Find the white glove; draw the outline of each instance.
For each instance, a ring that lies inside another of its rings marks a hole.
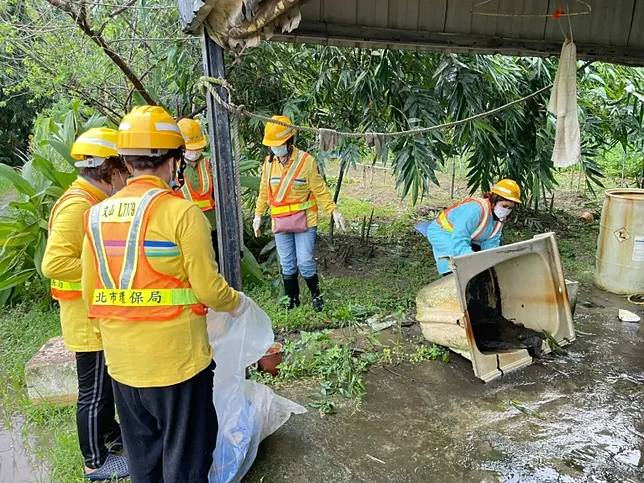
[[[259,216],[255,216],[252,223],[254,234],[256,238],[261,236],[261,217]]]
[[[237,318],[243,314],[250,306],[250,300],[243,292],[239,292],[240,297],[238,306],[234,309],[227,313],[233,318]]]
[[[332,213],[335,228],[339,229],[343,231],[346,231],[345,219],[344,218],[340,212],[336,209]]]

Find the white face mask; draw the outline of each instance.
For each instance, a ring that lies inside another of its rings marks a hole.
[[[505,221],[509,216],[512,211],[512,209],[504,207],[500,205],[496,205],[494,208],[494,213],[501,221]]]
[[[285,144],[280,146],[275,146],[271,147],[271,149],[274,155],[278,157],[283,157],[287,155],[288,153],[288,148]]]
[[[185,151],[184,156],[187,161],[192,161],[192,162],[196,161],[200,159],[202,155],[202,151],[201,150],[197,150],[195,151]]]

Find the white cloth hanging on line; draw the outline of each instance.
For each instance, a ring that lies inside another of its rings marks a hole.
[[[580,129],[577,114],[576,61],[576,47],[573,41],[567,39],[562,46],[559,64],[548,105],[548,111],[556,116],[556,129],[555,140],[552,158],[555,167],[567,167],[575,164],[579,161],[581,154]]]

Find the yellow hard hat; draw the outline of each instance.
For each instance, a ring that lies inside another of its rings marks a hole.
[[[122,120],[119,126],[118,132],[117,149],[120,154],[132,155],[163,156],[168,150],[183,147],[185,143],[179,127],[171,115],[163,107],[146,105],[134,107]]]
[[[207,143],[206,139],[202,131],[201,124],[195,120],[187,118],[184,118],[178,121],[178,125],[185,142],[186,150],[191,150],[193,151],[205,148]]]
[[[285,143],[289,139],[295,135],[295,129],[291,127],[288,127],[273,123],[267,122],[265,126],[264,137],[262,143],[266,146],[279,146]],[[271,118],[272,119],[290,124],[293,124],[288,116],[276,115]]]
[[[521,191],[519,186],[515,180],[509,179],[503,179],[499,181],[492,187],[491,192],[500,196],[508,200],[513,201],[517,203],[521,203]]]
[[[75,141],[72,146],[71,153],[71,157],[79,161],[74,164],[79,168],[90,167],[97,167],[104,163],[105,159],[118,156],[116,145],[118,132],[113,129],[103,127],[99,128],[93,128],[81,134]]]

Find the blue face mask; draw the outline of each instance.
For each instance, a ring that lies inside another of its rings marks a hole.
[[[288,153],[288,148],[285,144],[280,146],[275,146],[271,147],[271,149],[274,155],[278,157],[283,157],[287,155]]]

